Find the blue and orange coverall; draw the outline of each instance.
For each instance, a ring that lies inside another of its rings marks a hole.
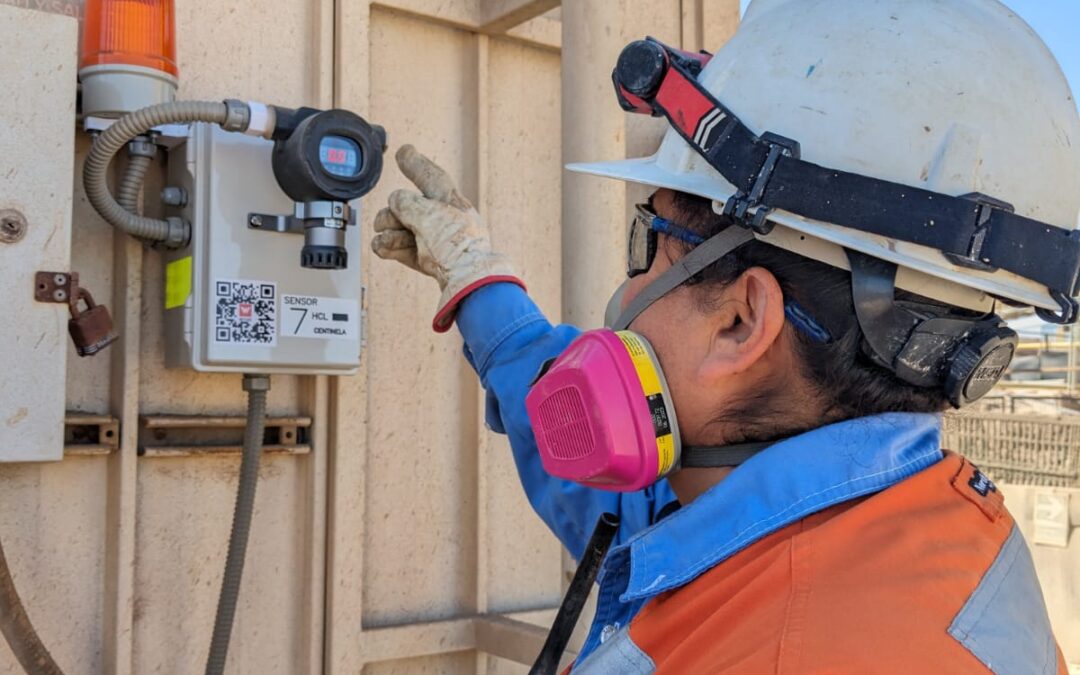
[[[1055,641],[1028,549],[994,484],[965,459],[940,449],[940,420],[936,415],[888,413],[826,426],[773,445],[741,465],[725,479],[682,509],[666,480],[637,493],[604,492],[552,477],[543,470],[524,404],[525,394],[543,362],[561,353],[580,332],[571,326],[552,326],[520,287],[500,282],[479,289],[464,300],[457,318],[467,357],[487,391],[486,423],[509,437],[519,475],[531,505],[573,555],[579,557],[601,512],[618,513],[621,528],[600,572],[597,612],[572,673],[1066,673],[1064,661]]]

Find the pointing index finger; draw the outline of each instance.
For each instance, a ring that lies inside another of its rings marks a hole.
[[[446,203],[462,209],[468,209],[472,206],[459,192],[450,176],[440,167],[424,155],[420,153],[410,143],[400,147],[396,154],[396,161],[403,174],[418,187],[425,197]]]

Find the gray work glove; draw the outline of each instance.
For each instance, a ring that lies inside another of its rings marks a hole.
[[[381,258],[394,260],[436,279],[442,291],[433,327],[436,332],[445,332],[453,325],[458,306],[472,292],[490,283],[509,281],[525,288],[506,257],[492,250],[487,227],[478,212],[461,194],[445,171],[410,145],[403,145],[396,154],[396,160],[403,174],[420,189],[422,195],[409,190],[397,190],[389,196],[389,207],[379,211],[374,220],[375,236],[372,241],[372,250]]]

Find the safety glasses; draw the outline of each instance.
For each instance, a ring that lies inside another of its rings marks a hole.
[[[656,214],[650,204],[643,203],[635,205],[636,213],[628,228],[627,275],[632,278],[649,270],[655,257],[657,248],[658,232],[695,246],[699,245],[705,241],[703,237]]]

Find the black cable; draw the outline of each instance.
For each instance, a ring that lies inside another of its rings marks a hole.
[[[544,645],[528,675],[554,675],[593,585],[603,561],[618,529],[620,519],[615,514],[603,513],[599,519],[560,607]]]

